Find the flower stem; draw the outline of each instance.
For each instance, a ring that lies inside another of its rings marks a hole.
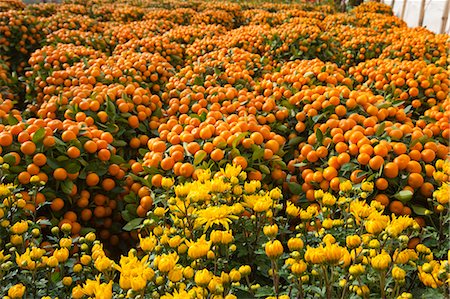
[[[298,290],[299,294],[298,292],[298,297],[299,299],[303,299],[304,298],[303,289],[303,285],[302,285],[303,283],[301,277],[299,277],[298,280],[299,284],[298,282],[299,287]]]
[[[323,264],[322,268],[324,276],[325,283],[326,287],[326,295],[327,299],[331,299],[332,298],[331,293],[331,283],[328,278],[328,275],[326,267]]]
[[[380,286],[381,294],[381,298],[385,299],[386,298],[385,289],[385,271],[381,271],[383,272],[380,272]]]
[[[271,259],[272,273],[272,277],[274,286],[274,290],[276,295],[276,298],[279,298],[279,281],[277,273],[277,265],[276,261],[272,260]]]

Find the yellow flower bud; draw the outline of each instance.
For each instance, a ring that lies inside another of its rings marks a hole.
[[[406,271],[396,266],[392,269],[392,276],[395,280],[400,281],[404,281],[406,275]]]
[[[280,199],[282,196],[281,190],[278,188],[274,188],[276,189],[272,189],[269,193],[270,197],[275,200]]]
[[[156,238],[152,235],[148,237],[144,238],[143,239],[139,233],[140,246],[143,251],[148,252],[152,252],[156,245]]]
[[[73,267],[73,271],[76,273],[78,273],[82,271],[82,265],[80,264],[75,264]]]
[[[183,276],[187,279],[191,279],[194,275],[194,270],[189,266],[188,266],[183,269]]]
[[[371,263],[372,267],[376,270],[384,270],[388,268],[392,260],[389,254],[385,253],[382,253],[372,258]]]
[[[146,287],[147,283],[147,281],[141,276],[136,276],[131,279],[131,289],[134,291],[138,292],[142,290]]]
[[[88,255],[82,255],[80,259],[81,264],[86,266],[87,265],[91,262],[92,258]]]
[[[275,224],[271,225],[268,225],[263,227],[263,233],[267,236],[271,238],[274,238],[278,233],[278,226]]]
[[[11,232],[15,234],[20,235],[28,231],[28,222],[25,220],[21,220],[23,221],[16,222],[11,228]]]
[[[374,188],[374,184],[371,182],[364,181],[361,185],[361,190],[368,192],[372,192]]]
[[[334,224],[332,219],[326,218],[328,219],[324,219],[322,222],[322,227],[326,229],[331,229],[333,227],[333,223]]]
[[[334,244],[336,241],[336,239],[330,234],[328,234],[323,237],[323,242],[326,243]]]
[[[85,239],[89,242],[94,242],[96,240],[96,236],[95,233],[92,232],[88,233],[85,237]]]
[[[201,269],[203,270],[198,271],[195,273],[195,277],[194,279],[196,284],[200,286],[204,286],[208,285],[212,278],[212,276],[210,272],[206,269]]]
[[[357,235],[346,236],[346,243],[347,247],[352,248],[354,248],[358,247],[361,243],[361,238]]]
[[[233,282],[237,282],[240,281],[241,277],[241,273],[237,270],[236,269],[232,269],[229,274],[230,278]]]
[[[183,254],[187,252],[188,248],[189,247],[185,244],[181,244],[179,245],[177,250],[178,254]]]
[[[15,299],[22,298],[24,295],[26,288],[22,283],[20,283],[11,287],[8,291],[8,295],[11,299]]]
[[[296,275],[300,275],[305,272],[307,268],[307,264],[302,260],[300,260],[292,265],[291,268],[292,273]]]
[[[247,265],[244,265],[239,268],[239,271],[243,277],[248,276],[251,272],[251,267]]]
[[[57,267],[59,263],[57,258],[53,256],[52,256],[48,258],[46,263],[49,267],[53,268]]]
[[[70,286],[71,285],[73,281],[72,277],[67,276],[65,277],[64,277],[62,281],[63,285],[68,286]]]
[[[10,237],[10,241],[14,246],[18,246],[22,244],[23,244],[23,239],[22,235],[11,235]]]
[[[170,247],[174,248],[178,247],[183,240],[181,236],[177,235],[169,239],[168,243]]]
[[[177,282],[181,280],[183,276],[183,270],[182,266],[178,265],[177,266],[173,268],[173,269],[169,271],[168,276],[169,280],[173,282]]]
[[[287,244],[290,251],[294,251],[302,249],[304,247],[304,243],[302,239],[298,238],[293,238],[289,239]]]
[[[221,243],[222,241],[222,231],[214,230],[210,233],[210,239],[214,244]]]
[[[327,192],[327,193],[324,194],[322,198],[322,203],[327,206],[333,206],[336,202],[336,198],[331,194]]]
[[[215,258],[215,253],[211,250],[209,250],[207,254],[207,259],[212,260]]]
[[[159,261],[158,266],[159,271],[163,272],[167,272],[166,273],[173,269],[177,261],[173,260],[172,256],[168,255],[163,255]]]
[[[352,188],[352,183],[348,180],[345,181],[339,184],[340,191],[345,192],[347,192],[351,190]]]
[[[363,265],[359,264],[355,264],[355,265],[350,266],[349,271],[350,274],[356,276],[363,274],[365,271],[365,267]]]
[[[59,243],[61,247],[63,247],[70,248],[72,244],[72,240],[69,238],[62,238]]]
[[[241,186],[239,185],[235,185],[233,188],[233,194],[237,196],[241,195],[243,192],[243,190]]]
[[[72,229],[72,225],[68,223],[64,223],[63,225],[62,223],[61,230],[66,233],[70,233]]]
[[[163,217],[166,211],[164,208],[160,207],[156,207],[153,212],[155,216],[159,217]]]
[[[161,181],[161,186],[166,189],[170,189],[174,184],[174,180],[173,178],[169,178],[163,177]]]
[[[265,246],[265,251],[267,256],[272,259],[275,259],[282,255],[283,251],[283,247],[280,241],[279,240],[275,240],[273,241],[269,241]]]
[[[76,299],[80,299],[84,297],[85,294],[84,294],[82,286],[78,285],[76,286],[72,289],[72,298]]]

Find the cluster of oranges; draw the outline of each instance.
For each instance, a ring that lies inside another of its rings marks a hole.
[[[365,181],[374,183],[376,190],[367,200],[378,200],[391,212],[401,215],[423,216],[417,206],[425,205],[438,185],[434,177],[435,162],[448,156],[449,79],[448,36],[434,34],[424,29],[410,29],[384,5],[371,3],[362,5],[345,14],[335,13],[330,7],[307,4],[248,3],[242,4],[228,2],[210,3],[167,1],[160,3],[145,1],[110,4],[99,1],[89,8],[82,3],[32,5],[20,10],[0,13],[0,40],[6,47],[1,56],[0,82],[5,86],[13,84],[12,71],[19,72],[24,88],[18,93],[21,102],[15,108],[11,89],[2,87],[0,107],[0,143],[5,179],[25,187],[42,181],[46,186],[37,194],[27,197],[27,208],[33,211],[45,202],[42,211],[49,212],[56,224],[70,223],[75,235],[84,227],[97,227],[102,238],[117,242],[121,228],[113,228],[113,221],[122,224],[145,216],[153,207],[153,192],[162,186],[162,177],[179,177],[187,181],[198,177],[200,169],[219,169],[228,163],[241,166],[252,180],[283,188],[284,198],[298,204],[309,204],[316,201],[316,190],[339,192],[342,181],[349,180],[356,185]]]

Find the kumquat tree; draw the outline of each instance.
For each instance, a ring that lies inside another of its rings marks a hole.
[[[32,298],[46,299],[129,298],[192,299],[277,298],[376,299],[450,298],[450,215],[450,146],[450,35],[434,33],[422,27],[410,28],[386,5],[372,1],[343,9],[332,2],[209,1],[191,0],[71,0],[61,3],[24,4],[19,0],[0,0],[0,297],[7,299]]]

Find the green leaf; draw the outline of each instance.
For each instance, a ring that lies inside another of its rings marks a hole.
[[[110,120],[110,121],[114,121],[117,113],[116,110],[115,104],[107,97],[106,106],[105,112],[107,113]]]
[[[141,224],[144,219],[142,218],[135,218],[127,223],[123,228],[123,230],[127,231],[131,231],[137,228]]]
[[[96,229],[87,227],[83,227],[80,231],[80,235],[83,235],[81,236],[88,234],[90,232],[96,232]]]
[[[51,275],[51,280],[55,285],[59,280],[60,282],[61,276],[60,272],[53,272]]]
[[[136,197],[135,193],[131,191],[131,192],[124,197],[124,201],[127,203],[136,203]]]
[[[121,140],[115,140],[110,144],[113,145],[115,147],[124,147],[128,145],[129,144],[125,141]]]
[[[204,83],[204,79],[202,77],[198,76],[194,79],[193,83],[194,85],[198,85],[202,86]]]
[[[356,165],[353,163],[349,163],[351,162],[343,164],[340,170],[345,171],[343,172],[349,171],[353,169],[355,169]]]
[[[255,145],[252,145],[253,154],[252,155],[252,161],[255,161],[263,157],[264,155],[264,149],[259,146]]]
[[[149,150],[145,148],[140,148],[138,151],[139,155],[141,156],[145,156],[145,154],[149,152]]]
[[[42,141],[44,138],[46,133],[44,128],[42,127],[35,131],[33,135],[32,140],[35,144]]]
[[[68,173],[73,174],[79,172],[81,169],[81,165],[76,162],[72,162],[68,164],[65,168],[66,169]]]
[[[397,101],[393,102],[393,106],[392,104],[393,107],[397,107],[402,105],[406,102],[404,101]]]
[[[47,159],[47,165],[51,166],[50,167],[50,168],[55,169],[61,167],[58,165],[60,165],[56,159],[49,157]]]
[[[266,174],[270,174],[270,169],[265,165],[260,165],[259,168],[260,169],[262,173]]]
[[[322,144],[323,138],[324,137],[322,131],[318,128],[317,128],[315,133],[316,135],[316,139],[318,144]]]
[[[206,156],[208,154],[204,151],[200,152],[199,154],[195,155],[194,161],[193,162],[194,166],[195,166],[202,162]]]
[[[424,207],[416,205],[411,205],[411,207],[415,214],[422,216],[426,215],[430,215],[432,212]]]
[[[125,210],[126,211],[122,211],[121,216],[122,214],[122,218],[126,221],[131,221],[133,217],[129,212]]]
[[[152,175],[159,173],[159,170],[157,168],[153,167],[142,166],[144,167],[143,168],[145,172],[146,173]]]
[[[112,157],[111,155],[110,161],[111,163],[116,164],[121,164],[126,163],[125,158],[124,160],[121,156],[117,155],[113,155]]]
[[[386,126],[385,122],[382,122],[378,127],[376,132],[376,136],[380,136],[384,133],[385,129],[385,124]]]
[[[69,180],[66,180],[61,183],[61,187],[62,191],[66,194],[70,194],[72,191],[72,187],[73,189],[74,184],[73,182]]]
[[[300,184],[293,182],[288,182],[288,185],[289,189],[293,194],[297,195],[301,194],[302,190],[302,188]]]
[[[19,119],[18,121],[12,114],[9,114],[7,120],[9,125],[14,125],[18,123],[19,123]]]
[[[303,139],[303,137],[297,136],[299,137],[295,137],[289,140],[288,143],[289,146],[294,146],[299,144]]]
[[[245,132],[241,133],[233,140],[232,145],[233,148],[236,148],[237,145],[240,144],[240,143],[245,137],[248,133],[249,132]]]
[[[407,202],[411,200],[413,195],[413,192],[409,190],[403,190],[394,195],[395,198],[405,204]]]

